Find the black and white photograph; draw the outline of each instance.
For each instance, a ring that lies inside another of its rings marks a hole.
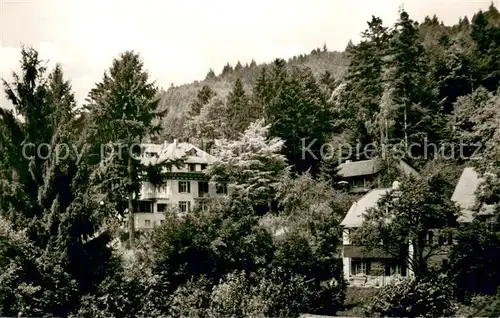
[[[197,318],[464,317],[500,317],[500,0],[192,0],[180,1],[140,0],[0,0],[0,317],[87,318]]]

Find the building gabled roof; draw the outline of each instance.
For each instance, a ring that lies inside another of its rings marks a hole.
[[[141,144],[143,155],[140,161],[144,164],[157,164],[169,160],[179,159],[184,157],[185,163],[204,164],[210,164],[216,161],[216,158],[199,148],[187,142],[180,142],[174,141],[173,143],[155,144]]]
[[[189,143],[185,142],[175,142],[175,141],[167,145],[160,153],[159,162],[167,160],[181,159],[184,155],[186,163],[211,164],[217,161],[215,157],[211,155],[197,147]]]
[[[345,178],[372,175],[378,173],[381,169],[378,161],[375,157],[374,159],[351,162],[353,161],[347,161],[339,165],[338,175]],[[399,160],[399,166],[401,170],[407,174],[419,175],[418,171],[411,166],[403,160]]]
[[[368,175],[372,175],[378,172],[380,168],[375,159],[368,160],[358,161],[353,162],[351,161],[347,161],[339,165],[338,175],[342,177],[351,177]]]
[[[465,167],[456,186],[453,194],[451,200],[457,203],[461,210],[462,215],[458,219],[459,222],[471,222],[473,218],[473,211],[477,203],[477,199],[476,192],[480,185],[485,180],[471,167]],[[493,210],[493,205],[483,205],[478,213],[483,214],[490,214]]]
[[[370,191],[357,201],[352,204],[344,219],[341,223],[341,226],[352,228],[357,228],[362,226],[363,220],[363,216],[368,210],[377,206],[378,201],[393,188],[381,188],[379,189],[374,189]]]

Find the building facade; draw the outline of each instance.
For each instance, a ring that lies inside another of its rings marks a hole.
[[[367,287],[381,287],[401,277],[412,275],[411,268],[403,262],[393,258],[382,249],[368,251],[358,242],[354,241],[353,233],[363,224],[363,216],[369,209],[374,208],[382,197],[397,188],[397,182],[390,188],[378,188],[369,190],[363,197],[353,203],[341,224],[343,228],[343,241],[342,256],[344,277],[352,286]],[[478,202],[476,192],[483,180],[473,168],[469,167],[464,169],[457,183],[451,200],[457,204],[460,209],[461,214],[457,220],[459,224],[464,225],[471,222],[476,217],[488,217],[494,210],[495,206],[483,204],[478,210],[476,215],[473,211],[477,209]],[[448,255],[449,247],[455,242],[451,233],[444,237],[439,235],[436,230],[429,230],[426,237],[427,244],[440,248],[441,252],[430,258],[429,262],[437,266],[445,267],[448,263]],[[408,255],[411,259],[413,254],[412,245],[408,243]]]
[[[348,281],[351,286],[370,287],[381,287],[391,282],[395,279],[409,275],[411,271],[409,267],[403,262],[394,258],[383,251],[383,249],[367,251],[360,242],[356,242],[352,234],[363,225],[363,215],[370,209],[376,207],[377,203],[381,198],[392,190],[392,188],[372,189],[357,201],[353,203],[341,224],[343,228],[343,242],[342,255],[344,278]]]
[[[366,194],[372,189],[380,187],[380,181],[381,163],[379,158],[374,158],[374,159],[355,161],[348,160],[339,165],[337,173],[341,180],[339,183],[344,185],[348,189],[350,193],[357,194]],[[419,175],[416,170],[403,160],[399,160],[397,166],[403,173],[417,176]]]
[[[146,180],[142,183],[140,195],[134,216],[136,230],[148,230],[164,222],[166,213],[186,214],[196,208],[206,209],[209,203],[216,195],[226,193],[227,189],[223,187],[216,187],[210,183],[205,171],[210,163],[216,162],[216,158],[190,143],[174,141],[173,143],[155,144],[143,144],[142,161],[146,164],[158,164],[167,160],[183,159],[183,164],[178,167],[174,165],[164,172],[166,177],[162,185],[156,186]]]

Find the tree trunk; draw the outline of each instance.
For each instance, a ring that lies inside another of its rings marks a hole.
[[[133,168],[132,165],[132,158],[129,154],[128,161],[127,169],[128,177],[128,183],[129,187],[128,196],[128,221],[129,241],[129,245],[131,249],[134,247],[135,231],[134,207],[133,202],[133,190],[132,186],[133,182],[132,177]]]
[[[414,250],[413,251],[413,258],[415,266],[414,273],[415,277],[419,278],[424,277],[426,276],[427,272],[427,263],[424,257],[424,250],[426,238],[426,235],[419,235],[417,239],[417,243],[413,246]]]
[[[408,142],[407,125],[407,109],[406,104],[405,102],[404,111],[404,131],[405,147],[405,151],[408,151]]]

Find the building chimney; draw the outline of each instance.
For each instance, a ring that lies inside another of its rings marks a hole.
[[[178,142],[178,140],[176,139],[174,139],[174,148],[177,148]]]
[[[400,182],[398,181],[394,181],[392,185],[392,189],[396,191],[399,190],[400,186]]]
[[[168,145],[168,143],[166,139],[164,142],[164,147],[165,149]]]

